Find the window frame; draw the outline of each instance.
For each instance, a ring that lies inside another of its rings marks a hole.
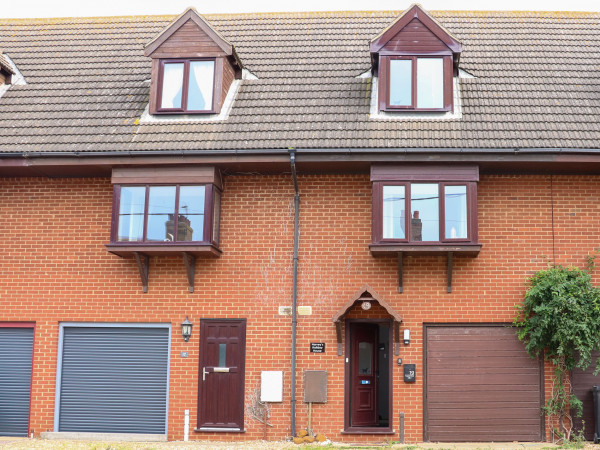
[[[440,112],[453,111],[453,66],[452,55],[445,52],[441,53],[422,54],[414,53],[402,53],[380,54],[379,65],[379,110],[390,112],[410,111],[423,112]],[[417,60],[431,58],[442,59],[443,63],[443,108],[419,108],[417,95],[418,85],[418,67]],[[390,62],[393,60],[410,60],[412,73],[411,101],[411,105],[392,105],[390,101],[391,84],[390,69]]]
[[[373,244],[402,244],[414,246],[429,246],[439,244],[476,244],[478,240],[477,217],[477,181],[447,181],[419,179],[415,180],[397,181],[393,180],[387,181],[373,181],[373,215],[372,220],[373,226],[372,230]],[[438,184],[439,241],[415,241],[410,239],[412,211],[411,204],[411,188],[413,184]],[[383,186],[404,186],[405,192],[405,211],[410,212],[405,217],[405,239],[383,238],[383,214],[384,210],[383,199]],[[466,186],[467,204],[467,238],[445,238],[445,231],[445,198],[444,191],[446,186]]]
[[[219,210],[215,211],[215,205],[214,201],[215,193],[222,197],[222,191],[215,185],[211,183],[165,183],[126,183],[113,185],[113,207],[110,245],[123,246],[136,246],[145,247],[150,246],[169,247],[203,245],[211,245],[218,248],[219,244],[220,231],[215,232],[213,228],[215,223],[220,224],[220,203],[218,204]],[[174,241],[148,241],[147,236],[149,199],[150,187],[175,186],[176,190],[174,204],[174,225],[175,236],[177,236],[178,230],[178,218],[180,191],[180,187],[191,186],[205,186],[204,205],[203,232],[202,240],[186,241],[180,241],[175,239]],[[142,237],[142,241],[118,241],[119,216],[121,197],[121,187],[145,187],[144,219]],[[219,220],[215,222],[214,217],[219,216]]]
[[[216,100],[216,96],[218,88],[221,84],[220,79],[222,72],[221,67],[219,63],[220,59],[215,57],[201,57],[197,58],[186,58],[164,59],[159,59],[156,110],[155,114],[213,114],[217,113]],[[198,61],[213,61],[214,65],[213,80],[213,87],[211,103],[211,108],[204,110],[193,110],[187,109],[189,87],[190,63]],[[164,69],[166,64],[175,64],[178,63],[184,63],[184,68],[182,90],[182,108],[161,108],[163,91]]]

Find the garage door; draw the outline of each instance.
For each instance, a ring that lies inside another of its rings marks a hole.
[[[583,403],[583,412],[582,417],[576,417],[573,411],[574,425],[574,432],[583,431],[587,440],[593,440],[595,428],[594,410],[592,388],[595,385],[600,385],[600,375],[593,375],[595,369],[596,359],[599,355],[595,352],[592,359],[593,363],[588,369],[584,370],[574,368],[571,375],[573,392]]]
[[[33,326],[27,328],[10,326],[4,326],[0,324],[0,436],[27,436],[29,424],[30,393],[31,383],[33,344],[34,330]]]
[[[60,388],[56,430],[63,432],[85,432],[166,434],[167,395],[168,391],[169,327],[103,326],[64,326],[62,330],[61,363],[58,381]]]
[[[502,326],[431,326],[425,326],[426,344],[425,417],[425,440],[446,442],[529,441],[540,441],[542,437],[541,398],[541,362],[530,358],[524,350],[524,345],[517,339],[513,328]]]

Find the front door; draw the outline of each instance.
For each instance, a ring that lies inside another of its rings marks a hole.
[[[373,427],[378,425],[377,407],[378,387],[377,379],[378,371],[378,324],[355,323],[351,325],[351,373],[350,379],[351,387],[351,427]]]
[[[206,430],[214,429],[223,430],[243,430],[244,386],[245,342],[245,331],[246,323],[244,319],[226,320],[218,320],[209,319],[200,321],[200,350],[198,420],[198,428]]]

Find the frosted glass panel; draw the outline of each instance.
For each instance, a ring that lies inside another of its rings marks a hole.
[[[443,58],[417,58],[417,108],[444,108],[443,89]]]
[[[405,239],[405,186],[383,186],[383,239]]]
[[[213,93],[214,71],[214,61],[194,61],[190,63],[190,71],[189,80],[187,109],[193,111],[212,110]]]
[[[445,237],[448,239],[467,239],[467,188],[464,186],[445,186]]]
[[[408,106],[412,105],[412,60],[390,60],[390,83],[389,85],[390,105],[399,106]]]
[[[372,373],[373,347],[371,343],[367,342],[359,342],[358,346],[359,360],[359,375],[371,375]]]
[[[181,108],[183,83],[184,65],[183,63],[172,63],[164,65],[161,108]]]

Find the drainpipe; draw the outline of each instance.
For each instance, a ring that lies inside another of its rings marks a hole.
[[[296,405],[296,340],[297,318],[297,288],[298,266],[299,229],[299,206],[300,200],[296,173],[295,158],[296,153],[293,149],[289,151],[290,155],[290,161],[295,192],[294,205],[294,237],[293,260],[293,288],[292,311],[292,339],[291,372],[291,431],[294,437],[296,425],[295,421]]]

